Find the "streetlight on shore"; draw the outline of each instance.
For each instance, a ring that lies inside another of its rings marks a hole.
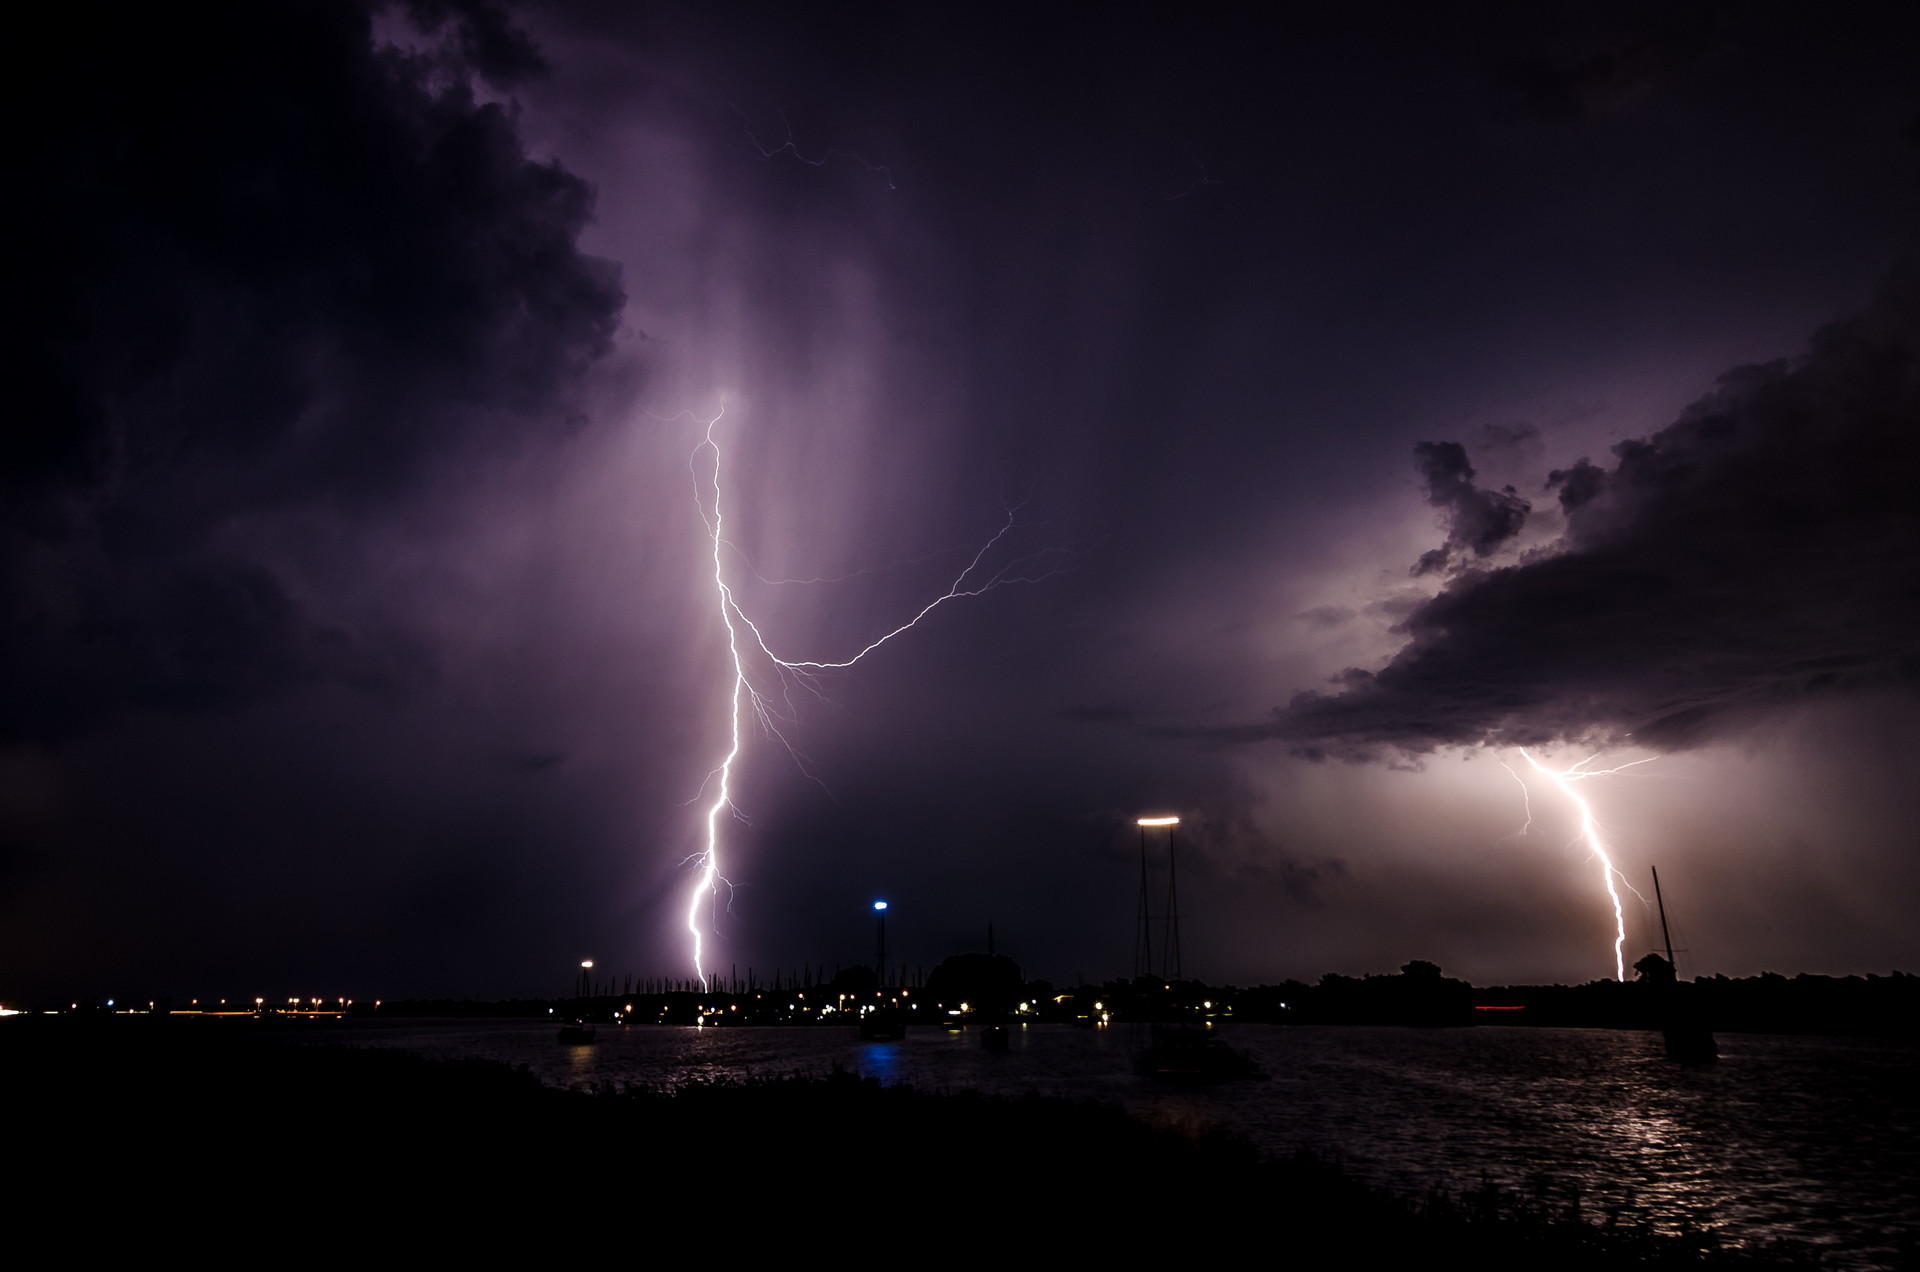
[[[872,907],[878,918],[878,957],[877,978],[880,988],[884,989],[885,971],[885,920],[888,903],[882,899],[876,899]]]
[[[1163,944],[1163,973],[1178,977],[1181,973],[1179,924],[1177,910],[1177,883],[1174,861],[1174,829],[1180,822],[1180,817],[1172,815],[1139,816],[1136,821],[1141,837],[1141,883],[1138,912],[1139,924],[1134,971],[1135,977],[1153,974],[1151,950],[1151,922],[1147,857],[1147,831],[1163,827],[1167,832],[1169,856],[1169,893]]]

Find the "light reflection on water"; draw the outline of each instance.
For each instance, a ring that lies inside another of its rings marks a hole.
[[[1619,1031],[1504,1028],[1445,1029],[1232,1027],[1226,1036],[1271,1074],[1273,1080],[1171,1090],[1140,1077],[1134,1065],[1145,1036],[1124,1026],[1091,1031],[1051,1025],[1014,1029],[1009,1053],[987,1053],[975,1033],[914,1027],[902,1041],[862,1043],[851,1028],[602,1028],[592,1047],[560,1047],[551,1024],[519,1020],[351,1024],[329,1034],[330,1040],[401,1047],[428,1055],[483,1057],[521,1065],[556,1086],[667,1085],[702,1079],[825,1073],[837,1064],[888,1083],[1015,1095],[1030,1091],[1116,1103],[1155,1124],[1189,1131],[1223,1125],[1277,1154],[1305,1146],[1339,1159],[1358,1175],[1408,1193],[1461,1192],[1486,1182],[1564,1199],[1575,1189],[1589,1219],[1611,1213],[1664,1230],[1715,1228],[1729,1245],[1785,1238],[1825,1247],[1831,1266],[1864,1268],[1892,1264],[1899,1244],[1920,1237],[1920,1045],[1887,1040],[1721,1035],[1722,1062],[1698,1069],[1667,1062],[1656,1035]]]

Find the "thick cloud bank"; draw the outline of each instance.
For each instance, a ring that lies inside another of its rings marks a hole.
[[[23,37],[8,95],[18,134],[8,246],[10,422],[0,444],[0,657],[10,669],[0,693],[0,741],[59,736],[131,708],[186,712],[242,702],[302,679],[344,677],[374,686],[392,678],[378,639],[310,622],[271,570],[234,539],[241,518],[283,508],[367,505],[406,490],[449,448],[518,445],[529,433],[566,427],[578,371],[607,348],[623,301],[614,266],[580,255],[574,243],[591,210],[591,189],[567,171],[528,160],[509,109],[476,100],[475,82],[501,88],[539,69],[534,50],[485,6],[417,5],[426,51],[403,52],[373,39],[371,13],[349,4],[230,4],[184,6],[61,5]]]
[[[1648,438],[1619,443],[1611,469],[1585,460],[1551,475],[1568,527],[1555,549],[1511,567],[1463,573],[1406,619],[1407,645],[1377,673],[1350,669],[1338,694],[1302,693],[1266,724],[1230,732],[1235,739],[1284,739],[1308,754],[1366,754],[1385,746],[1419,751],[1450,744],[1530,744],[1556,739],[1621,740],[1672,751],[1720,737],[1780,706],[1862,689],[1912,685],[1920,674],[1920,272],[1909,265],[1887,284],[1865,312],[1821,331],[1800,361],[1739,369],[1674,423]],[[1450,548],[1477,547],[1480,494],[1435,468],[1450,452],[1428,447],[1419,456],[1435,498],[1456,510]]]
[[[1475,471],[1470,464],[1464,447],[1454,442],[1425,443],[1416,446],[1416,464],[1427,486],[1429,503],[1449,511],[1450,523],[1447,543],[1422,555],[1413,572],[1421,576],[1444,568],[1461,552],[1469,552],[1482,560],[1522,530],[1531,507],[1510,485],[1499,491],[1485,490],[1474,485]]]

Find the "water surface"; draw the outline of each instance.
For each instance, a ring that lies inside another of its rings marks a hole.
[[[1726,1244],[1740,1246],[1785,1239],[1821,1247],[1832,1267],[1893,1267],[1902,1243],[1920,1242],[1920,1045],[1871,1039],[1722,1035],[1720,1064],[1690,1068],[1667,1061],[1657,1035],[1623,1031],[1485,1027],[1448,1029],[1232,1026],[1227,1039],[1256,1059],[1272,1080],[1171,1089],[1140,1076],[1136,1059],[1146,1037],[1125,1025],[1091,1031],[1044,1025],[1016,1028],[1009,1053],[986,1053],[975,1033],[913,1028],[901,1042],[861,1042],[852,1028],[737,1028],[601,1027],[594,1046],[560,1047],[551,1024],[518,1020],[351,1023],[328,1035],[331,1040],[398,1047],[433,1056],[477,1056],[523,1065],[553,1086],[674,1085],[694,1080],[847,1070],[924,1089],[1046,1094],[1118,1104],[1152,1123],[1191,1130],[1226,1126],[1273,1153],[1306,1147],[1336,1158],[1361,1177],[1410,1193],[1467,1191],[1487,1182],[1579,1202],[1594,1222],[1610,1213],[1663,1230],[1716,1229]]]

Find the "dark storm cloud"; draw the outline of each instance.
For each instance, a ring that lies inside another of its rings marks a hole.
[[[1568,469],[1550,471],[1546,488],[1550,490],[1557,489],[1563,511],[1570,514],[1590,503],[1605,490],[1609,475],[1607,471],[1583,457]]]
[[[375,49],[369,12],[351,5],[59,6],[22,49],[7,103],[18,137],[8,251],[10,423],[0,443],[0,655],[11,669],[0,705],[0,740],[55,736],[132,707],[183,712],[242,702],[306,677],[391,684],[410,655],[365,636],[312,623],[267,566],[217,536],[245,516],[303,505],[362,505],[400,493],[449,448],[518,445],[529,435],[566,427],[572,381],[608,345],[623,302],[615,266],[580,255],[574,240],[591,213],[591,189],[568,171],[528,160],[509,109],[477,101],[470,79],[508,86],[539,70],[538,53],[491,5],[414,4],[425,50]]]
[[[1715,12],[1705,5],[1662,6],[1635,22],[1629,19],[1617,33],[1576,51],[1555,55],[1533,54],[1511,58],[1496,68],[1495,79],[1509,114],[1559,123],[1577,121],[1613,109],[1680,76],[1710,49],[1716,21]]]
[[[1478,450],[1491,453],[1517,452],[1530,447],[1537,447],[1541,437],[1538,428],[1525,424],[1508,425],[1498,424],[1485,424],[1479,430]]]
[[[443,54],[451,70],[470,68],[495,88],[510,88],[549,70],[547,62],[527,33],[515,26],[504,5],[482,0],[409,0],[403,7],[407,17],[425,35],[449,37]]]
[[[1511,486],[1495,492],[1474,486],[1475,471],[1469,462],[1464,447],[1454,442],[1421,442],[1415,448],[1417,467],[1426,483],[1429,504],[1449,511],[1448,541],[1443,546],[1424,554],[1412,570],[1418,576],[1444,569],[1458,552],[1469,552],[1482,560],[1521,531],[1531,507]]]
[[[1349,669],[1338,694],[1303,693],[1266,724],[1227,732],[1234,739],[1284,739],[1308,754],[1367,754],[1383,746],[1419,750],[1452,744],[1527,744],[1563,738],[1625,739],[1667,750],[1701,744],[1781,706],[1865,689],[1911,687],[1920,676],[1920,301],[1920,271],[1903,268],[1863,314],[1821,331],[1802,360],[1738,369],[1674,423],[1649,437],[1619,443],[1611,469],[1582,461],[1551,476],[1568,519],[1565,540],[1553,554],[1511,567],[1463,574],[1405,619],[1406,646],[1379,672]],[[1464,457],[1444,446],[1421,448],[1421,465],[1436,493],[1465,490]]]
[[[1343,859],[1335,857],[1318,860],[1300,860],[1284,852],[1272,856],[1270,860],[1241,866],[1241,872],[1250,878],[1263,882],[1276,882],[1286,895],[1302,905],[1321,906],[1328,890],[1346,881],[1350,876],[1349,864]]]

